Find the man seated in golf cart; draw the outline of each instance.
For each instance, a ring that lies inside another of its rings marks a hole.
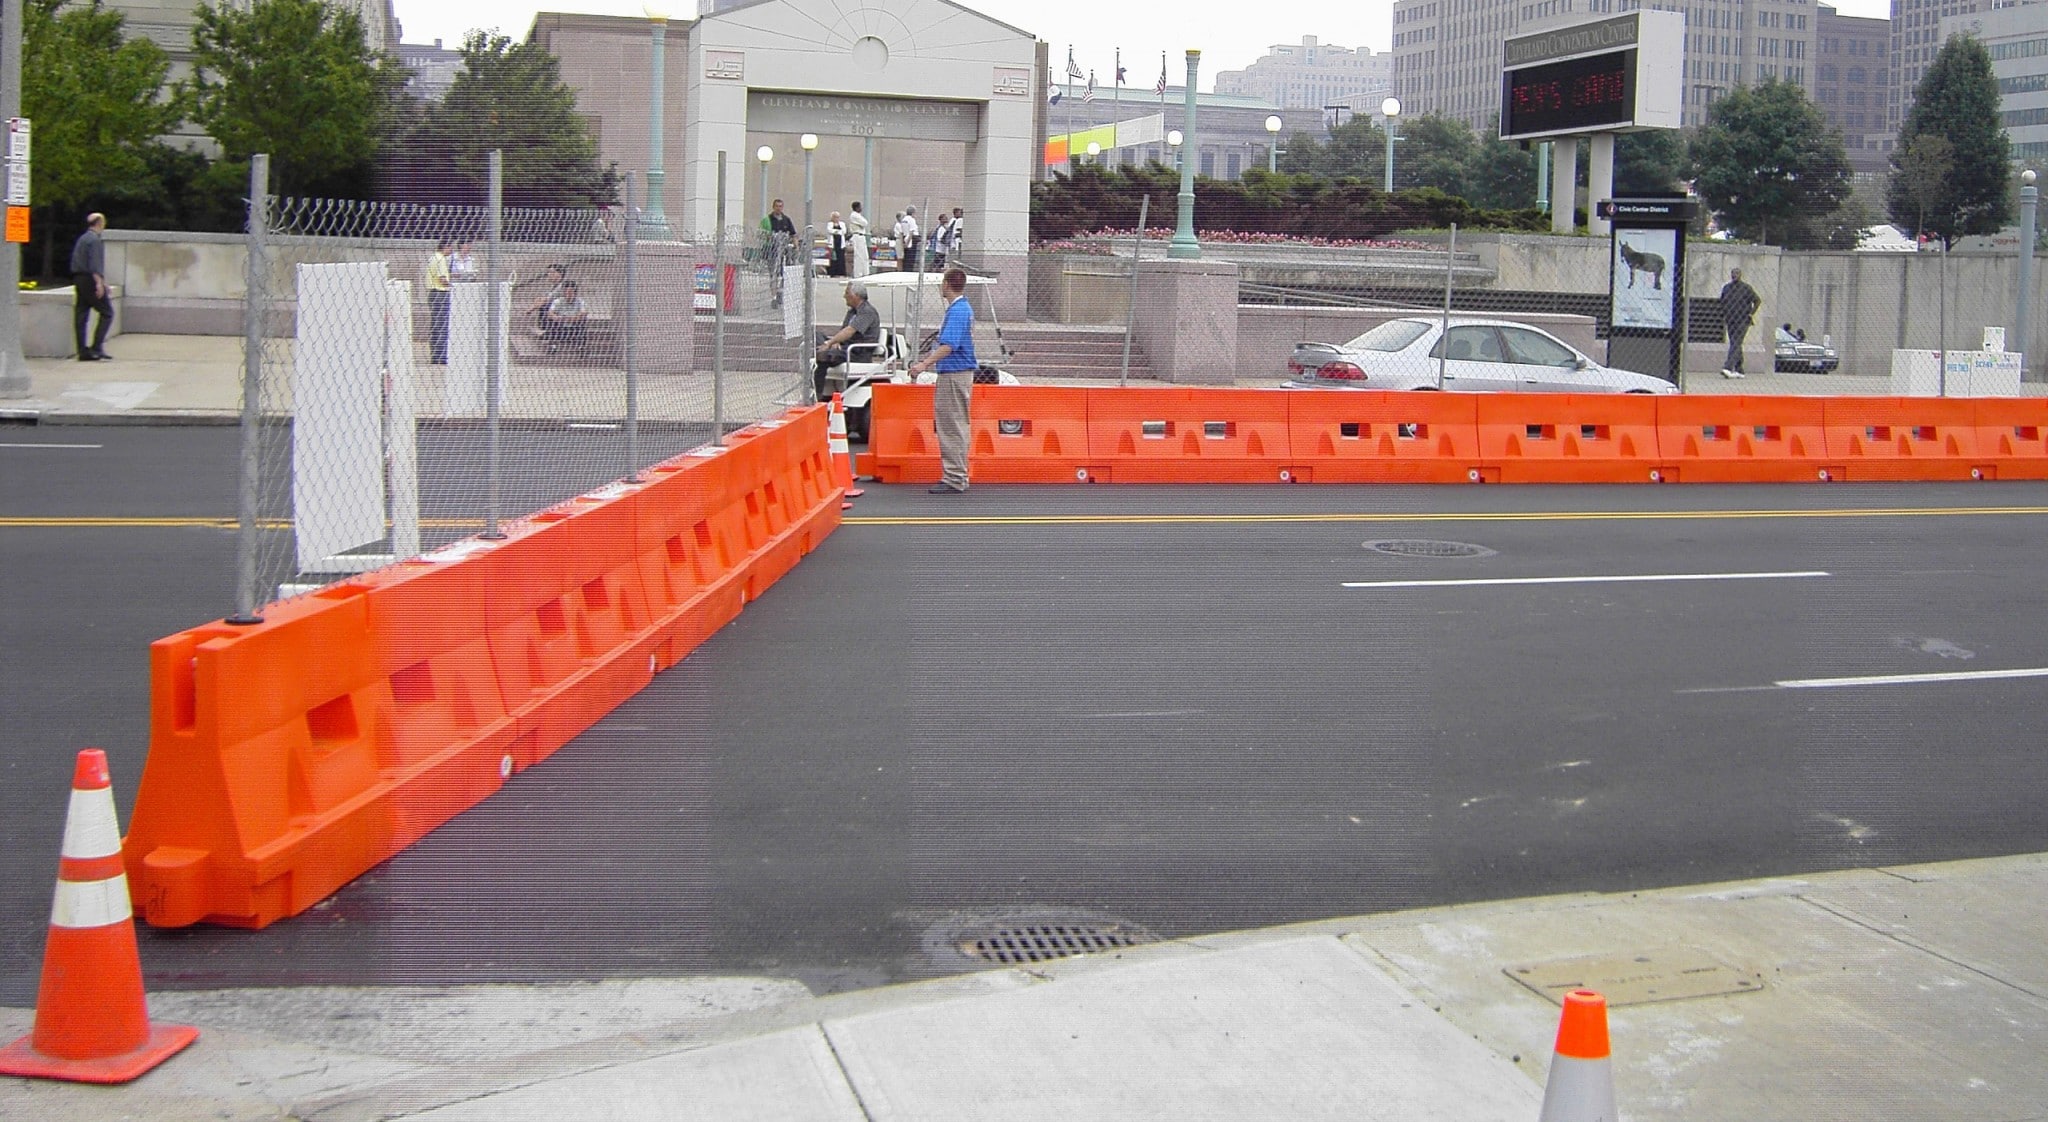
[[[859,280],[852,280],[846,286],[844,295],[847,311],[840,328],[829,336],[820,329],[814,369],[816,401],[829,401],[828,383],[832,371],[848,362],[849,350],[859,355],[862,348],[871,348],[881,340],[881,321],[879,313],[869,300],[867,285]],[[837,380],[843,386],[846,380],[843,373]],[[872,354],[863,357],[873,360]]]

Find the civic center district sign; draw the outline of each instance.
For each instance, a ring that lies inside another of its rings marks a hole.
[[[1640,11],[1506,40],[1504,45],[1501,138],[1511,140],[1681,127],[1682,68],[1673,62],[1684,58],[1684,15],[1672,11]]]

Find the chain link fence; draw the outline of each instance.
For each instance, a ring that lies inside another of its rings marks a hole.
[[[270,197],[264,190],[268,162],[259,157],[253,170],[247,246],[238,618],[254,618],[265,603],[448,545],[599,487],[810,399],[809,333],[792,331],[768,274],[755,266],[744,229],[683,238],[663,219],[632,205],[630,181],[623,206],[568,209],[420,206]]]
[[[2041,353],[2043,317],[2024,314],[2017,245],[1895,252],[1791,251],[1707,240],[1676,241],[1675,233],[1624,230],[1620,239],[1445,231],[1372,240],[1318,243],[1203,231],[1201,257],[1234,264],[1238,277],[1236,384],[1408,389],[1468,388],[1557,392],[1670,392],[1635,375],[1671,371],[1669,353],[1660,365],[1644,357],[1645,333],[1676,332],[1684,341],[1672,373],[1681,391],[1842,395],[2034,393],[2040,363],[2022,381],[2018,351]],[[1147,231],[1114,231],[1031,246],[1029,321],[1016,332],[1026,353],[1047,325],[1128,334],[1135,340],[1134,378],[1153,378],[1156,343],[1181,308],[1146,296],[1134,277],[1134,263],[1167,259],[1171,231],[1156,225]],[[1748,328],[1731,351],[1729,309],[1753,301]],[[1721,298],[1737,269],[1752,297]],[[2028,280],[2030,306],[2039,306],[2040,277]],[[1365,336],[1397,318],[1415,324]],[[2020,346],[2023,326],[2035,346]]]

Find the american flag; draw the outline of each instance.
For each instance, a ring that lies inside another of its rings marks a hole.
[[[1163,100],[1168,86],[1166,55],[1162,51],[1162,66],[1159,77],[1154,88],[1154,93]]]
[[[1086,87],[1082,95],[1083,102],[1092,102],[1095,98],[1095,79],[1093,71],[1089,71]]]
[[[1070,45],[1069,58],[1067,68],[1067,75],[1072,78],[1078,79],[1084,76],[1075,59],[1072,47]]]

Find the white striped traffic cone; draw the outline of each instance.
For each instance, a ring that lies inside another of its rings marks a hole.
[[[855,485],[842,396],[834,393],[831,400],[828,429],[828,447],[834,461],[836,481],[848,500],[862,496],[865,491]],[[854,508],[852,501],[842,501],[842,511]]]
[[[85,749],[77,757],[32,1034],[0,1050],[0,1074],[102,1084],[129,1082],[150,1070],[197,1039],[197,1028],[149,1023],[117,817],[105,755],[100,749]]]
[[[1601,993],[1581,989],[1566,993],[1539,1122],[1618,1122],[1612,1076],[1606,1002]]]

